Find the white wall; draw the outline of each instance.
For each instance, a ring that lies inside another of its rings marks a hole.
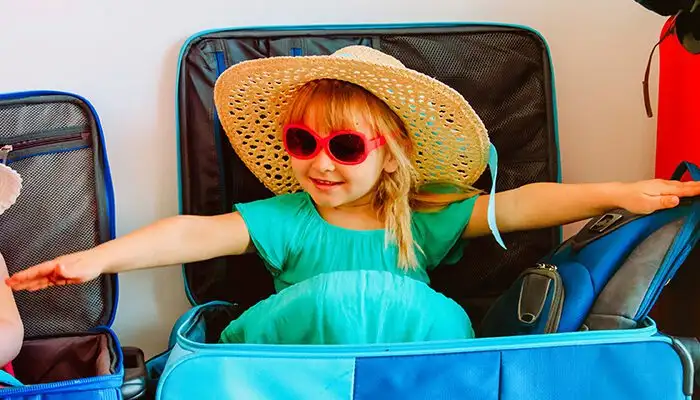
[[[97,109],[103,121],[116,191],[118,234],[125,234],[154,220],[177,213],[174,102],[174,87],[178,52],[186,37],[200,30],[228,26],[327,23],[417,22],[426,21],[489,21],[519,23],[537,28],[549,42],[555,65],[564,181],[570,182],[642,179],[653,175],[653,162],[655,121],[646,118],[643,107],[641,83],[648,54],[657,37],[664,19],[644,10],[631,0],[590,0],[586,1],[518,0],[371,0],[317,1],[310,7],[301,1],[271,0],[242,1],[228,0],[100,0],[0,0],[0,92],[44,88],[71,91],[88,97]],[[188,307],[178,266],[121,275],[121,296],[115,328],[124,344],[140,346],[149,356],[162,350],[174,321]],[[657,95],[654,81],[651,95]]]

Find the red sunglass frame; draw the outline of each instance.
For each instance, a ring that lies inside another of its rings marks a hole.
[[[364,162],[371,152],[385,144],[387,140],[382,136],[372,139],[368,139],[363,133],[350,130],[342,130],[331,132],[327,137],[320,137],[316,131],[302,124],[288,124],[283,127],[283,144],[286,152],[292,157],[303,160],[307,160],[312,159],[318,155],[323,148],[327,155],[335,162],[345,165],[356,165]],[[346,161],[338,159],[330,150],[330,140],[340,135],[354,135],[361,138],[364,144],[364,151],[358,159],[354,161]],[[287,141],[287,136],[289,129],[300,129],[309,133],[316,140],[316,146],[313,152],[306,156],[293,153],[289,148]]]

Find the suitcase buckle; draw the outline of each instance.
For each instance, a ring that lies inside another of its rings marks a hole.
[[[589,230],[601,233],[608,229],[608,228],[614,224],[623,217],[622,214],[614,213],[606,213],[600,217],[594,224],[590,226]]]

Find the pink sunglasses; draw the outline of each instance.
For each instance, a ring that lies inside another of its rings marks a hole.
[[[370,140],[363,134],[359,132],[344,130],[333,132],[324,138],[320,137],[315,131],[301,124],[286,124],[283,129],[283,142],[285,149],[289,155],[295,158],[304,160],[314,158],[323,149],[336,162],[346,165],[354,165],[362,163],[372,151],[386,143],[385,137],[381,136]]]

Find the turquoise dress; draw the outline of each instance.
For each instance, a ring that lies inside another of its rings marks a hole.
[[[385,246],[385,230],[352,230],[330,224],[321,217],[307,192],[299,192],[236,205],[235,209],[242,215],[258,253],[273,276],[276,293],[250,308],[226,327],[219,338],[222,343],[321,344],[348,344],[391,343],[472,338],[474,334],[469,318],[458,304],[429,287],[428,271],[442,264],[457,261],[461,255],[463,241],[461,236],[471,216],[477,196],[454,203],[438,212],[414,212],[412,218],[413,236],[424,252],[417,252],[418,268],[410,270],[399,269],[397,247],[392,244]]]

